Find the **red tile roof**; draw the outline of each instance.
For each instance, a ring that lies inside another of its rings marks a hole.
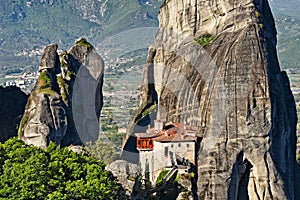
[[[166,130],[158,131],[153,128],[148,129],[146,133],[138,133],[134,134],[138,137],[143,138],[153,138],[155,141],[160,142],[177,142],[192,141],[196,141],[197,139],[196,134],[197,136],[197,128],[195,127],[185,125],[177,123],[169,123],[167,124],[166,125],[167,129]]]

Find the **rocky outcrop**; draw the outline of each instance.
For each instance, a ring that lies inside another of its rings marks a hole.
[[[0,132],[1,130],[0,137],[0,142],[4,142],[10,138],[13,137],[17,136],[18,128],[22,115],[24,111],[25,107],[28,97],[24,92],[22,92],[20,88],[15,87],[11,86],[12,87],[0,87]]]
[[[132,124],[132,130],[145,130],[149,120],[141,120],[141,113],[154,104],[158,105],[157,117],[172,121],[198,126],[199,134],[202,139],[199,151],[197,155],[198,159],[197,189],[193,191],[201,199],[296,199],[295,176],[296,118],[296,110],[293,96],[290,89],[288,77],[285,72],[281,72],[278,62],[276,51],[276,31],[273,17],[267,0],[257,0],[235,1],[223,0],[211,1],[195,0],[189,1],[165,0],[160,10],[159,17],[160,25],[154,44],[150,47],[147,62],[144,68],[141,91],[141,106]],[[125,152],[130,151],[129,147],[135,145],[130,137],[125,146]]]
[[[138,178],[140,172],[139,168],[137,164],[130,163],[124,160],[117,160],[115,161],[107,166],[106,165],[106,170],[110,171],[112,172],[114,176],[118,177],[118,180],[119,182],[123,187],[126,191],[127,195],[130,195],[134,187],[136,179]]]
[[[41,147],[45,147],[52,141],[61,146],[78,145],[82,145],[89,141],[95,141],[98,136],[98,120],[102,106],[102,86],[104,65],[102,59],[96,52],[92,45],[82,38],[76,41],[75,45],[58,56],[57,50],[58,46],[54,44],[47,46],[41,59],[39,67],[40,74],[36,84],[29,97],[24,114],[19,127],[19,138],[30,144]]]

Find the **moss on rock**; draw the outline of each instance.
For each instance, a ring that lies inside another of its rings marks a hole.
[[[62,97],[63,102],[67,104],[67,99],[68,101],[67,97],[69,88],[69,86],[61,76],[57,76],[57,82],[60,89],[61,99]]]
[[[48,75],[47,72],[43,72],[45,71],[41,72],[39,77],[37,81],[37,87],[40,89],[38,90],[44,94],[49,95],[51,95],[55,93],[55,92],[52,88],[52,81]]]
[[[77,40],[75,44],[78,45],[86,47],[91,47],[92,45],[84,38],[79,38],[81,39]]]
[[[197,39],[196,38],[196,42],[200,45],[204,47],[205,46],[216,38],[216,37],[210,34],[206,34],[202,36]]]

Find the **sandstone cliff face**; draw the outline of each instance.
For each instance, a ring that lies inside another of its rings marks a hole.
[[[19,127],[19,138],[30,144],[41,147],[45,147],[52,141],[61,146],[76,145],[81,145],[86,142],[96,140],[98,135],[98,120],[102,105],[102,83],[104,66],[103,61],[92,46],[84,39],[80,39],[76,43],[70,50],[58,55],[57,50],[58,46],[54,44],[47,46],[41,59],[39,68],[40,74],[36,84],[29,97],[24,114]]]
[[[0,131],[1,129],[0,138],[0,142],[4,142],[10,138],[13,137],[17,136],[17,129],[21,119],[22,114],[23,114],[28,97],[24,92],[22,92],[20,88],[14,87],[5,87],[7,88],[0,87]]]
[[[296,112],[294,100],[286,73],[281,71],[278,63],[276,51],[276,31],[273,17],[267,0],[239,0],[235,1],[225,0],[210,1],[200,0],[181,1],[175,0],[166,0],[162,6],[159,15],[160,26],[154,44],[150,47],[147,62],[144,68],[141,91],[141,104],[140,113],[153,104],[158,104],[158,117],[173,121],[194,125],[199,128],[199,135],[202,139],[198,155],[198,162],[197,189],[194,190],[195,198],[203,199],[297,199],[294,176],[295,176]],[[133,125],[133,130],[141,130],[145,128],[138,116],[134,121],[139,123]],[[197,38],[202,41],[213,40],[210,42],[200,43],[203,47],[196,43]],[[134,144],[126,143],[125,149]]]

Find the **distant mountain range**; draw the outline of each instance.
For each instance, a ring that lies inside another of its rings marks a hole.
[[[100,41],[106,36],[115,34],[125,30],[142,27],[152,27],[158,25],[157,14],[162,0],[114,0],[112,1],[106,0],[29,0],[25,1],[21,0],[8,1],[4,0],[0,0],[0,66],[3,74],[16,71],[18,67],[33,67],[38,61],[37,55],[42,53],[41,49],[46,45],[50,43],[57,43],[60,49],[66,49],[68,45],[74,43],[75,39],[81,37],[85,37],[93,43]]]
[[[68,45],[74,43],[75,39],[81,37],[86,37],[92,44],[96,44],[102,41],[105,37],[117,34],[123,31],[144,27],[154,27],[158,26],[157,14],[161,5],[163,0],[61,0],[16,0],[12,1],[0,0],[0,76],[16,72],[29,71],[36,70],[38,61],[43,48],[50,43],[57,43],[60,49],[66,49]],[[270,2],[277,22],[277,26],[279,34],[279,44],[278,48],[281,64],[284,69],[289,68],[298,68],[299,58],[295,54],[300,54],[299,46],[300,44],[300,12],[300,0],[283,1],[274,0]]]

